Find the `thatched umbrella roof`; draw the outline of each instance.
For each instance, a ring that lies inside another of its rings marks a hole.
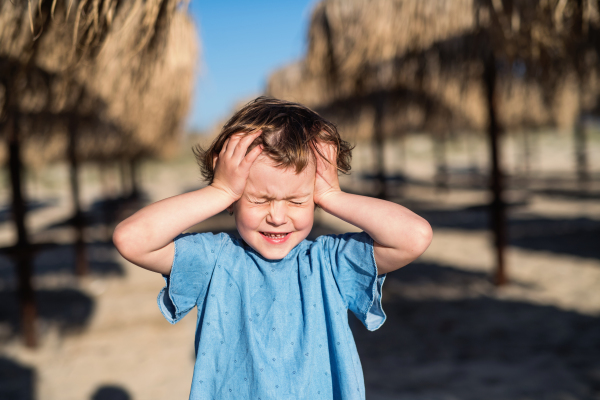
[[[139,52],[150,54],[162,45],[166,36],[164,32],[168,27],[179,6],[187,4],[187,0],[138,0],[134,1],[112,0],[41,0],[34,2],[26,0],[3,1],[0,7],[0,55],[8,55],[24,63],[35,57],[34,63],[39,66],[43,64],[50,70],[65,70],[94,55],[105,40],[108,33],[114,30],[113,24],[123,17],[126,23],[121,25],[122,32],[134,31],[136,39],[136,46],[129,49],[125,55],[133,55]]]
[[[471,74],[476,70],[465,71],[462,62],[480,58],[482,52],[493,51],[497,59],[525,62],[527,68],[524,72],[527,76],[550,83],[562,73],[575,66],[583,72],[595,65],[594,56],[587,54],[591,51],[599,52],[598,31],[600,24],[600,15],[597,1],[562,0],[554,2],[543,0],[526,1],[468,0],[443,1],[393,0],[382,2],[372,2],[361,0],[327,0],[318,4],[313,12],[309,33],[309,44],[306,59],[307,69],[314,75],[331,76],[343,96],[345,90],[355,91],[361,89],[361,80],[388,62],[395,60],[397,65],[413,56],[421,56],[425,50],[436,49],[436,60],[419,60],[426,63],[437,62],[445,65],[443,70]],[[573,60],[573,55],[584,55],[592,58]],[[376,77],[386,82],[386,76]]]
[[[571,83],[576,68],[560,57],[566,50],[556,36],[538,36],[550,29],[550,25],[532,17],[547,12],[547,7],[535,2],[523,3],[511,21],[512,30],[503,31],[505,20],[493,17],[499,15],[493,2],[468,0],[423,2],[414,0],[378,2],[328,0],[318,4],[314,10],[309,31],[309,43],[306,59],[274,73],[270,78],[267,91],[271,95],[303,102],[328,114],[332,119],[353,131],[370,124],[366,122],[373,113],[373,95],[387,93],[384,130],[390,135],[408,130],[467,129],[483,131],[487,123],[484,91],[480,83],[483,71],[481,56],[483,44],[502,41],[505,63],[499,77],[499,116],[501,124],[508,129],[548,126],[571,127],[579,110],[577,86]],[[550,61],[555,63],[553,72],[539,77],[540,65]],[[595,76],[590,73],[586,76],[588,89],[594,87]],[[527,54],[523,43],[532,36]],[[570,23],[571,19],[563,17],[563,24]],[[589,21],[593,21],[594,13],[590,13]]]
[[[140,147],[130,149],[131,153],[164,154],[176,148],[178,138],[182,132],[184,119],[189,109],[194,83],[198,53],[197,33],[192,21],[183,10],[173,14],[166,36],[163,50],[158,58],[150,59],[143,55],[127,58],[118,56],[136,44],[137,36],[134,31],[127,32],[117,29],[106,38],[105,44],[98,54],[93,69],[84,78],[91,90],[107,103],[107,118],[119,122],[123,129],[131,135],[131,139],[126,145]]]
[[[189,35],[177,35],[180,26],[171,27],[170,23],[181,10],[177,10],[182,0],[141,0],[131,1],[109,0],[44,0],[34,1],[16,0],[0,2],[0,131],[7,139],[13,214],[17,233],[17,244],[5,250],[16,256],[23,331],[28,346],[35,346],[35,303],[32,285],[32,249],[25,222],[26,210],[21,180],[23,129],[37,130],[41,121],[47,122],[41,133],[46,137],[66,128],[68,139],[67,150],[71,173],[71,190],[75,209],[74,224],[77,228],[76,253],[78,274],[85,272],[85,253],[77,171],[82,126],[93,139],[102,138],[102,144],[108,143],[106,133],[119,140],[119,152],[130,156],[139,155],[150,128],[175,130],[179,122],[182,95],[167,91],[161,109],[146,97],[157,97],[164,85],[156,85],[164,75],[172,76],[173,69],[180,73],[179,67],[188,63],[180,60],[171,66],[162,58],[166,50],[178,47],[175,41],[188,39]],[[121,91],[116,94],[129,96],[129,106],[144,109],[134,117],[150,120],[150,125],[132,124],[128,109],[118,108],[119,101],[102,91],[104,83],[116,90],[126,86],[127,92]],[[94,146],[89,149],[98,158],[100,146]],[[121,70],[110,68],[111,62]],[[161,135],[152,134],[155,140]],[[179,21],[183,27],[186,21]]]
[[[385,72],[373,74],[373,67],[377,68],[387,62],[430,47],[438,41],[464,34],[473,27],[473,0],[441,1],[385,1],[371,2],[360,0],[341,1],[321,1],[313,11],[309,31],[308,49],[305,61],[306,69],[312,75],[327,77],[333,84],[334,97],[345,97],[377,84],[387,84],[390,77]],[[439,18],[453,13],[455,18]],[[371,82],[362,82],[366,78]]]
[[[27,87],[15,96],[18,102],[14,106],[25,120],[21,126],[31,133],[26,141],[25,160],[36,164],[59,157],[67,142],[64,135],[69,118],[79,114],[79,157],[85,159],[105,159],[119,157],[131,157],[143,154],[165,155],[173,152],[190,101],[197,50],[196,32],[184,9],[175,10],[176,1],[124,2],[116,9],[114,1],[103,3],[96,18],[104,22],[88,28],[86,41],[74,40],[73,26],[85,26],[84,22],[57,4],[53,19],[48,17],[50,3],[41,11],[33,9],[34,32],[30,27],[29,20],[30,14],[25,2],[6,2],[1,5],[0,19],[4,21],[0,29],[0,67],[5,59],[17,66]],[[35,151],[29,160],[28,146],[47,150],[42,156]],[[36,20],[45,34],[34,40],[35,24]],[[111,28],[102,30],[108,23]]]

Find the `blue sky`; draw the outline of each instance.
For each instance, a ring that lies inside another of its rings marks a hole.
[[[306,46],[306,37],[310,15],[314,0],[265,0],[241,1],[235,0],[226,1],[191,0],[189,10],[199,29],[202,52],[192,105],[187,125],[192,130],[205,130],[230,115],[237,102],[251,98],[263,91],[269,74],[278,68],[303,56]]]

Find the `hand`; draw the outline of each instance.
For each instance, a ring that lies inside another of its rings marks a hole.
[[[232,197],[233,202],[238,200],[241,196],[244,190],[251,166],[258,156],[262,151],[262,146],[257,146],[247,154],[246,153],[249,146],[263,131],[248,133],[237,133],[228,138],[225,142],[220,153],[212,162],[216,164],[212,186],[223,191],[228,195]]]
[[[314,197],[314,202],[319,205],[321,205],[325,198],[333,194],[341,191],[339,184],[337,169],[337,151],[335,146],[330,143],[318,142],[316,145],[321,154],[325,156],[329,162],[325,161],[315,150],[316,164],[316,173]]]

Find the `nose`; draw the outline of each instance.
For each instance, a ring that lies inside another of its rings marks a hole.
[[[267,214],[266,222],[274,226],[280,226],[286,223],[287,216],[285,202],[281,201],[272,201],[271,204],[268,215]]]

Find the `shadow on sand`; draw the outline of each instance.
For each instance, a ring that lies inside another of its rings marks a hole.
[[[7,358],[0,357],[0,399],[11,400],[33,400],[35,397],[35,379],[36,375],[34,369],[21,365]]]
[[[89,321],[94,310],[94,302],[92,298],[80,291],[73,289],[57,289],[53,290],[36,290],[35,294],[37,307],[37,319],[40,327],[54,326],[58,328],[59,333],[63,334],[78,331],[86,326]],[[0,294],[0,340],[6,340],[20,333],[19,306],[16,292],[12,290],[2,290]]]
[[[85,327],[89,321],[94,311],[94,299],[71,284],[66,287],[55,288],[56,284],[51,284],[49,288],[35,291],[37,310],[37,318],[40,323],[39,333],[43,335],[47,327],[52,326],[57,327],[60,334],[77,331]],[[75,249],[73,244],[52,244],[37,252],[33,260],[33,279],[51,283],[57,277],[56,282],[74,282],[75,266]],[[16,290],[17,284],[17,276],[14,263],[9,257],[0,257],[0,340],[6,340],[20,333],[19,306]],[[117,258],[118,254],[111,242],[96,241],[85,245],[90,276],[124,276],[124,270]],[[46,228],[46,232],[52,236],[52,229],[68,223],[63,221]]]
[[[368,332],[354,316],[350,318],[365,375],[368,399],[459,399],[463,400],[538,399],[596,399],[600,392],[600,318],[563,310],[554,307],[509,300],[502,300],[495,296],[495,289],[486,274],[468,272],[445,266],[415,263],[389,274],[384,285],[383,306],[388,319],[378,331]]]
[[[34,263],[34,274],[37,276],[43,276],[55,274],[75,274],[75,249],[73,244],[66,244],[64,245],[57,245],[38,253]],[[89,274],[97,276],[123,276],[124,272],[123,268],[117,260],[118,255],[112,242],[105,242],[97,241],[90,243],[86,243],[86,252],[88,259]]]
[[[107,385],[101,387],[97,389],[90,399],[91,400],[132,400],[129,394],[126,390],[119,386],[111,385]]]
[[[583,257],[600,259],[600,221],[587,218],[539,218],[511,219],[508,224],[510,245],[525,249],[540,251],[545,251]],[[454,210],[431,210],[415,211],[429,222],[433,228],[448,228],[470,230],[484,230],[489,229],[489,214],[487,206],[478,206]]]
[[[34,277],[39,277],[55,275],[75,275],[75,250],[73,244],[58,244],[50,246],[36,253],[33,264],[33,271]],[[95,242],[86,244],[86,252],[88,259],[90,274],[103,276],[110,275],[122,276],[124,273],[123,268],[117,260],[118,256],[112,242]],[[8,285],[15,284],[16,280],[15,265],[8,257],[0,257],[0,287],[4,287]]]
[[[55,198],[50,198],[43,201],[35,200],[28,201],[26,204],[26,208],[27,212],[31,212],[49,207],[59,205],[59,199]],[[0,208],[0,223],[7,222],[12,219],[12,208],[9,203],[7,206]]]

